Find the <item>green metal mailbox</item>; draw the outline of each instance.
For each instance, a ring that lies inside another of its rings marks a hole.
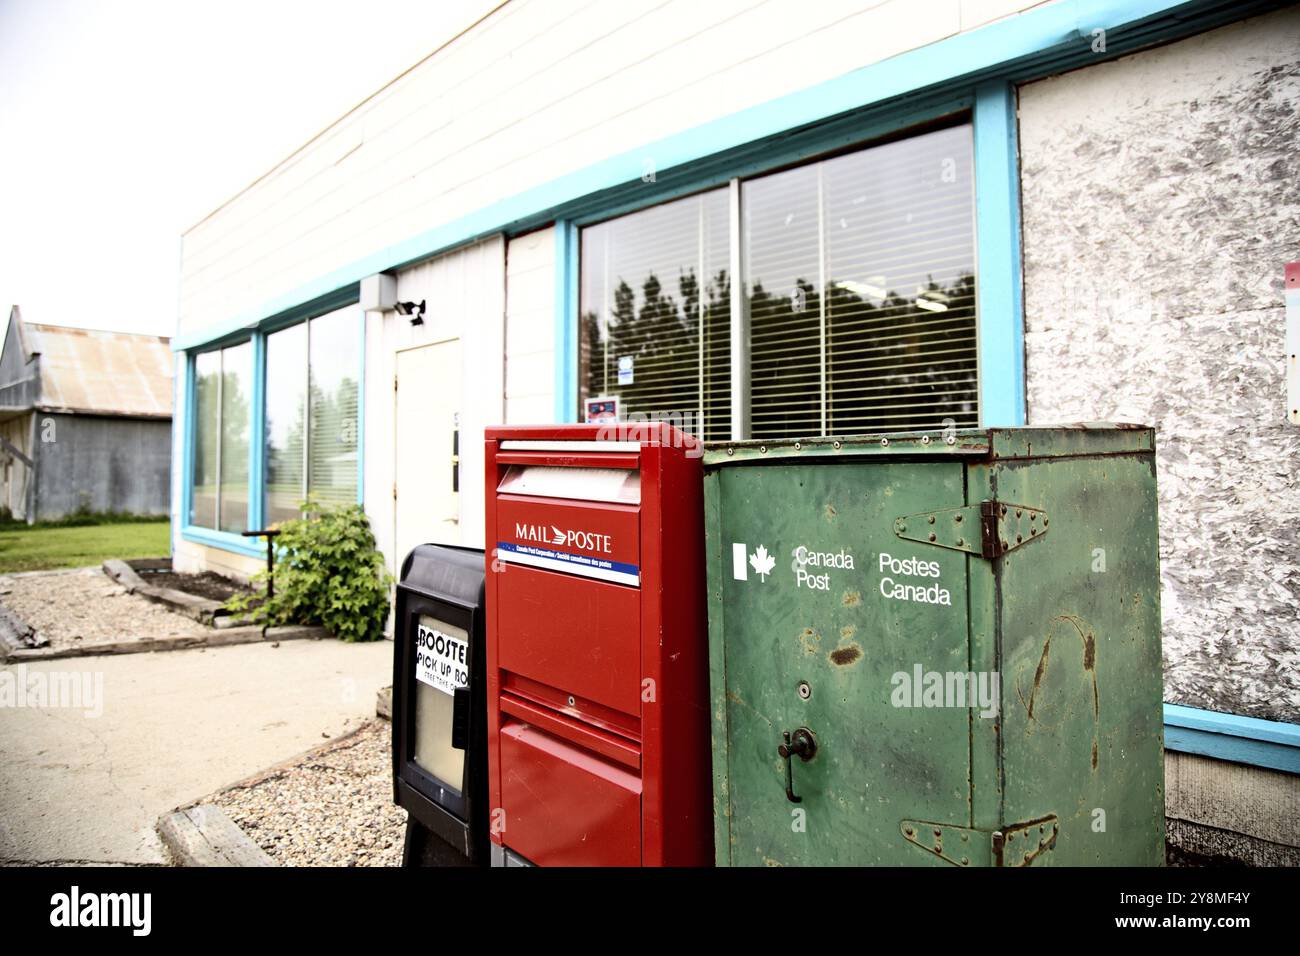
[[[1154,432],[1137,426],[1091,424],[1058,428],[991,429],[855,438],[733,443],[705,453],[705,481],[716,861],[720,865],[1161,865],[1164,858],[1161,644]]]

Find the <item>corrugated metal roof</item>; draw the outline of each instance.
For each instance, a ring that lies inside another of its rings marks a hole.
[[[173,385],[173,361],[168,338],[162,337],[26,323],[27,344],[32,353],[40,354],[41,404],[45,408],[114,415],[170,417],[172,413]]]

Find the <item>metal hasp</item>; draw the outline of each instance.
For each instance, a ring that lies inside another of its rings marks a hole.
[[[1164,858],[1164,822],[1159,573],[1154,432],[1145,426],[1087,425],[714,444],[705,451],[705,511],[716,864],[720,865],[938,865],[943,866],[1160,865]]]
[[[894,530],[899,538],[962,551],[990,559],[998,557],[1045,533],[1050,522],[1045,511],[1021,505],[989,500],[968,507],[906,516],[895,519]]]
[[[489,865],[485,651],[485,555],[483,549],[427,544],[415,547],[402,563],[395,604],[392,735],[394,801],[409,812],[402,864],[409,866],[485,866]]]
[[[665,424],[615,424],[489,428],[486,433],[486,528],[492,555],[488,580],[488,718],[494,859],[546,866],[705,866],[713,860],[703,555],[702,449],[696,440]]]
[[[1054,849],[1059,831],[1059,821],[1054,814],[1042,818],[992,831],[912,820],[901,821],[900,831],[907,842],[949,864],[962,867],[975,866],[1000,866],[1019,867],[1032,865],[1041,855]]]

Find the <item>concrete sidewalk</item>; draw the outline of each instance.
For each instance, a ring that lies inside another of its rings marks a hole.
[[[34,703],[32,687],[52,688],[45,707],[0,705],[0,862],[161,864],[166,860],[153,826],[160,814],[301,752],[374,716],[376,691],[391,681],[392,642],[352,646],[332,639],[108,657],[89,657],[24,665],[29,703]],[[53,706],[58,680],[74,676],[87,694],[79,708]],[[14,688],[20,667],[4,666],[0,680]],[[100,717],[89,716],[96,707],[95,685],[102,686]]]

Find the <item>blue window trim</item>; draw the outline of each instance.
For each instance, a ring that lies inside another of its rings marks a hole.
[[[198,349],[186,354],[184,365],[184,438],[182,446],[182,465],[180,531],[181,540],[252,557],[264,556],[265,550],[257,548],[257,542],[232,533],[190,524],[194,455],[194,446],[197,435],[195,424],[195,395],[196,391],[195,358],[199,354],[253,339],[254,372],[253,391],[254,401],[250,403],[253,434],[258,429],[256,409],[261,407],[256,398],[260,395],[258,359],[262,353],[255,341],[257,336],[246,334],[241,336],[230,336],[209,348]],[[250,496],[253,494],[252,467],[253,449],[250,447]],[[254,502],[250,497],[250,518]]]
[[[1205,710],[1181,705],[1164,704],[1165,749],[1193,754],[1296,774],[1300,774],[1300,726],[1291,724]]]
[[[264,529],[265,433],[266,425],[265,408],[266,334],[259,333],[252,336],[253,352],[253,383],[251,407],[249,462],[249,502],[247,520],[250,529]]]
[[[577,223],[567,220],[560,220],[555,223],[555,366],[554,420],[558,423],[571,423],[577,420],[579,308],[579,235]]]
[[[178,446],[181,450],[180,506],[173,523],[180,532],[174,532],[173,553],[177,545],[176,537],[184,540],[185,530],[189,525],[191,510],[194,452],[193,443],[196,432],[194,424],[194,365],[196,352],[184,353],[182,368],[182,381],[179,388],[184,397],[182,416],[183,420]]]
[[[228,335],[210,345],[186,351],[183,366],[185,405],[183,418],[181,504],[179,519],[181,540],[254,558],[264,558],[266,551],[261,541],[233,533],[189,524],[191,511],[194,446],[197,435],[195,425],[195,358],[198,354],[248,341],[252,343],[253,381],[250,408],[249,497],[248,523],[251,529],[263,528],[265,519],[265,440],[266,338],[270,333],[351,305],[358,305],[356,316],[360,336],[357,409],[358,419],[357,504],[364,504],[364,459],[365,313],[359,309],[359,289],[355,285],[273,316],[253,329]]]
[[[977,254],[976,284],[977,296],[978,374],[980,418],[982,426],[1021,426],[1026,422],[1025,368],[1021,266],[1019,169],[1015,87],[1007,81],[992,81],[977,87],[973,112]]]
[[[185,414],[188,408],[188,402],[181,404],[188,378],[187,370],[190,359],[188,355],[181,355],[180,374],[175,374],[173,380],[173,415],[171,435],[172,448],[180,448],[184,450],[188,431],[186,427]],[[171,493],[176,488],[175,477],[172,473],[169,477],[169,505],[171,509],[169,533],[169,556],[173,557],[177,554],[179,539],[179,531],[188,515],[188,510],[183,511],[177,510],[185,505],[185,491],[177,497]],[[176,357],[173,355],[173,371],[176,371]],[[175,414],[175,409],[181,409],[181,415]],[[186,471],[182,474],[188,475],[192,472]],[[180,485],[184,486],[186,482],[182,481]]]
[[[357,505],[364,507],[365,415],[365,386],[367,333],[366,314],[360,307],[358,301],[359,349],[359,371],[357,383],[357,434],[356,438],[357,456]]]

